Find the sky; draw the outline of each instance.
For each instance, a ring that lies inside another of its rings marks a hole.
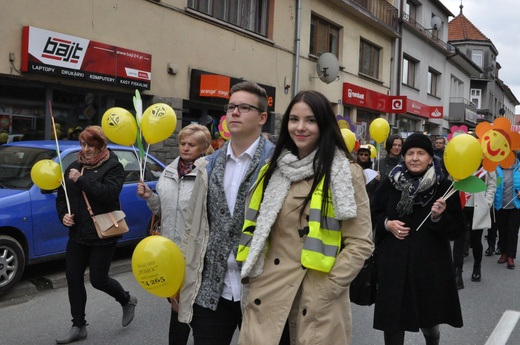
[[[499,77],[512,91],[519,102],[520,100],[520,20],[517,19],[520,12],[520,0],[462,0],[463,10],[464,16],[468,19],[487,37],[492,41],[498,51],[497,60],[501,67],[499,73]],[[461,0],[440,0],[455,16],[459,15]],[[520,107],[517,105],[515,114],[520,114]],[[454,19],[451,16],[449,20]]]

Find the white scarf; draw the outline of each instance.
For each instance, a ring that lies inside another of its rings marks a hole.
[[[242,267],[241,274],[242,278],[247,277],[257,277],[263,272],[266,241],[287,196],[292,183],[301,181],[314,175],[313,162],[316,150],[301,160],[289,151],[283,151],[278,161],[278,167],[273,173],[265,191],[264,197],[260,207],[255,231],[251,243],[249,253]],[[357,213],[357,207],[355,200],[349,161],[341,151],[336,150],[331,170],[332,174],[330,188],[336,219],[343,220],[356,217]]]

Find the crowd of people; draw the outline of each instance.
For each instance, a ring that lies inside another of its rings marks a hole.
[[[145,200],[149,208],[161,221],[160,234],[175,242],[182,250],[186,262],[184,280],[179,293],[167,299],[170,310],[169,344],[186,345],[191,331],[196,345],[229,345],[236,330],[240,329],[239,344],[349,344],[352,332],[349,287],[368,258],[375,252],[378,283],[374,312],[373,328],[383,331],[385,345],[404,345],[405,332],[422,332],[427,345],[440,344],[439,324],[463,327],[458,290],[464,287],[461,274],[467,248],[471,247],[474,260],[471,281],[481,282],[482,238],[485,228],[489,245],[485,255],[501,254],[498,263],[514,269],[520,220],[520,175],[518,158],[512,168],[476,174],[488,186],[484,192],[454,194],[451,180],[442,159],[446,143],[443,137],[432,139],[426,134],[414,133],[404,139],[398,135],[390,135],[385,142],[386,156],[373,162],[372,145],[361,145],[355,153],[348,151],[329,100],[317,91],[301,91],[292,99],[283,116],[279,136],[275,142],[261,130],[267,119],[268,98],[265,89],[254,83],[245,81],[232,86],[224,109],[230,137],[215,153],[211,145],[211,135],[206,126],[191,123],[179,132],[179,157],[164,169],[153,192],[144,181],[139,181],[136,193]],[[85,268],[90,265],[92,287],[108,293],[123,307],[122,325],[127,326],[133,320],[137,299],[107,274],[118,237],[99,240],[84,200],[87,195],[95,214],[119,209],[119,195],[124,179],[123,168],[113,153],[106,148],[107,140],[100,126],[89,126],[78,135],[82,148],[77,159],[65,172],[67,190],[71,197],[71,212],[67,209],[63,189],[59,190],[56,204],[60,218],[69,231],[66,259],[68,288],[72,319],[72,330],[55,342],[64,344],[87,338],[85,310],[86,294],[83,279]]]

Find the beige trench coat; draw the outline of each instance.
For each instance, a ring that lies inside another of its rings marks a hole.
[[[344,345],[350,343],[351,333],[351,314],[349,294],[349,285],[373,250],[372,235],[369,202],[365,187],[365,181],[362,169],[357,165],[351,164],[353,182],[357,207],[357,217],[342,222],[343,246],[330,273],[325,273],[303,268],[300,262],[300,257],[305,237],[300,238],[298,230],[308,225],[305,218],[309,213],[308,205],[301,219],[299,206],[310,191],[312,181],[303,181],[293,184],[270,234],[269,251],[266,259],[263,273],[257,278],[251,278],[245,289],[248,293],[247,299],[243,300],[244,312],[239,341],[239,345],[278,345],[287,318],[290,323],[291,344],[328,345]]]

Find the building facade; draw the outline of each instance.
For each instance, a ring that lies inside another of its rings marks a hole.
[[[291,99],[298,91],[306,89],[318,90],[327,96],[339,118],[344,118],[362,143],[370,141],[369,124],[380,116],[388,120],[394,132],[428,131],[433,134],[445,134],[449,127],[450,98],[470,99],[470,79],[480,68],[460,50],[448,44],[448,18],[454,15],[437,0],[246,0],[239,2],[231,0],[212,1],[188,0],[89,0],[79,1],[55,0],[36,7],[32,0],[17,0],[4,3],[0,25],[4,40],[0,48],[0,122],[3,131],[41,139],[52,139],[51,111],[60,128],[58,135],[64,137],[75,129],[99,123],[105,111],[112,107],[122,107],[135,114],[132,99],[138,89],[146,107],[159,102],[170,104],[177,114],[177,133],[183,126],[195,122],[207,125],[215,137],[219,137],[218,125],[224,112],[230,86],[242,80],[254,81],[265,88],[269,97],[269,120],[264,130],[277,135],[280,119]],[[152,145],[150,151],[167,163],[178,156],[176,133],[165,141]],[[319,58],[330,52],[335,58],[324,63]],[[508,110],[505,99],[500,104]]]

